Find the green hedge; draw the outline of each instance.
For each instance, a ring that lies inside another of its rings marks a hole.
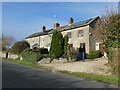
[[[92,52],[91,50],[89,54],[86,54],[86,59],[93,59],[101,57],[100,56],[100,51],[98,50],[92,50]]]
[[[22,56],[24,61],[35,63],[39,61],[43,58],[43,55],[38,52],[30,50],[25,50],[23,51],[21,56]]]
[[[39,48],[38,51],[39,53],[44,54],[48,54],[49,53],[47,48]]]
[[[39,52],[41,54],[48,54],[49,53],[47,48],[39,48],[35,47],[31,50],[34,51]]]

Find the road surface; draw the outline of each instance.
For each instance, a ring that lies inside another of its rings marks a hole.
[[[117,88],[117,86],[111,85],[96,81],[92,80],[82,79],[84,78],[78,78],[78,77],[66,74],[63,74],[55,72],[47,71],[38,69],[23,65],[15,63],[9,61],[3,60],[2,63],[2,88]]]

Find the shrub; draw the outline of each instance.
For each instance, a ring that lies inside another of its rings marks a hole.
[[[24,41],[18,41],[20,42],[16,42],[12,47],[12,52],[16,54],[21,54],[23,51],[24,50],[27,48],[30,48],[30,46],[28,42]]]
[[[39,61],[43,58],[43,55],[38,52],[30,50],[31,49],[26,49],[26,51],[25,49],[21,55],[23,57],[23,61],[24,59],[25,61],[35,63]]]
[[[109,49],[108,53],[107,51],[107,56],[109,61],[112,61],[113,57],[113,53],[112,49]]]
[[[48,54],[48,49],[46,48],[39,48],[38,51],[40,54]]]
[[[33,47],[32,51],[33,50],[34,51],[38,51],[39,48],[37,47]]]
[[[73,48],[71,52],[71,56],[70,54],[71,59],[76,59],[77,50],[76,50]]]
[[[42,54],[43,58],[49,58],[49,54]]]
[[[58,58],[62,56],[64,51],[63,48],[63,36],[60,31],[55,30],[53,33],[51,45],[49,54],[51,59],[51,60],[55,58]]]
[[[74,50],[76,49],[70,46],[68,46],[67,55],[65,56],[64,57],[69,61],[67,62],[76,61],[76,56],[78,51],[76,50]]]
[[[68,46],[68,36],[67,33],[64,37],[64,54],[66,55],[67,54]]]
[[[100,51],[98,50],[92,50],[92,52],[91,50],[89,54],[86,54],[86,58],[89,59],[93,59],[101,57],[100,56]]]
[[[118,58],[119,54],[119,49],[117,48],[109,47],[107,53],[108,58],[108,62],[111,67],[113,74],[120,74],[120,70],[119,61],[119,56]]]

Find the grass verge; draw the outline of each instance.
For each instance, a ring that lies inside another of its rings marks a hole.
[[[2,59],[5,60],[17,63],[24,65],[25,65],[36,68],[47,70],[52,70],[52,68],[49,68],[41,65],[37,63],[27,62],[22,60],[10,59]]]
[[[99,75],[91,73],[77,72],[72,72],[64,70],[61,70],[58,72],[70,74],[78,77],[82,77],[88,79],[100,81],[105,83],[117,85],[120,85],[120,82],[117,75],[111,76],[113,75]]]
[[[91,73],[77,72],[72,72],[64,70],[54,70],[57,72],[68,74],[73,75],[79,77],[83,77],[83,78],[95,80],[100,81],[106,83],[117,85],[120,85],[120,80],[119,80],[117,75],[111,76],[113,75],[98,75]],[[29,66],[42,69],[47,70],[51,70],[52,72],[53,68],[40,65],[37,63],[26,62],[22,60],[18,60],[8,59],[6,60],[14,62]]]

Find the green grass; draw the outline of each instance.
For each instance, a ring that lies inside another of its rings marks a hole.
[[[5,60],[17,63],[24,65],[30,66],[31,67],[38,68],[46,70],[51,70],[53,68],[50,68],[40,65],[37,63],[28,62],[23,60],[10,59],[3,59]]]
[[[83,77],[83,78],[95,80],[107,83],[116,85],[120,85],[120,81],[119,79],[118,81],[118,76],[116,75],[112,75],[114,76],[110,75],[106,76],[108,75],[98,75],[91,73],[76,72],[72,72],[64,70],[54,70],[57,72],[64,73],[72,75],[79,77]],[[45,70],[51,70],[52,72],[53,68],[40,65],[37,63],[28,62],[21,60],[20,60],[6,59],[9,61],[15,62],[18,63],[29,66],[42,69]],[[117,82],[119,81],[119,83]]]
[[[100,81],[107,83],[116,85],[120,85],[120,81],[118,80],[118,76],[116,75],[111,76],[113,75],[99,75],[91,73],[77,72],[72,72],[64,70],[61,70],[58,72],[70,74],[78,77],[83,77],[83,78],[95,80]],[[119,83],[118,84],[118,82],[119,82]]]

